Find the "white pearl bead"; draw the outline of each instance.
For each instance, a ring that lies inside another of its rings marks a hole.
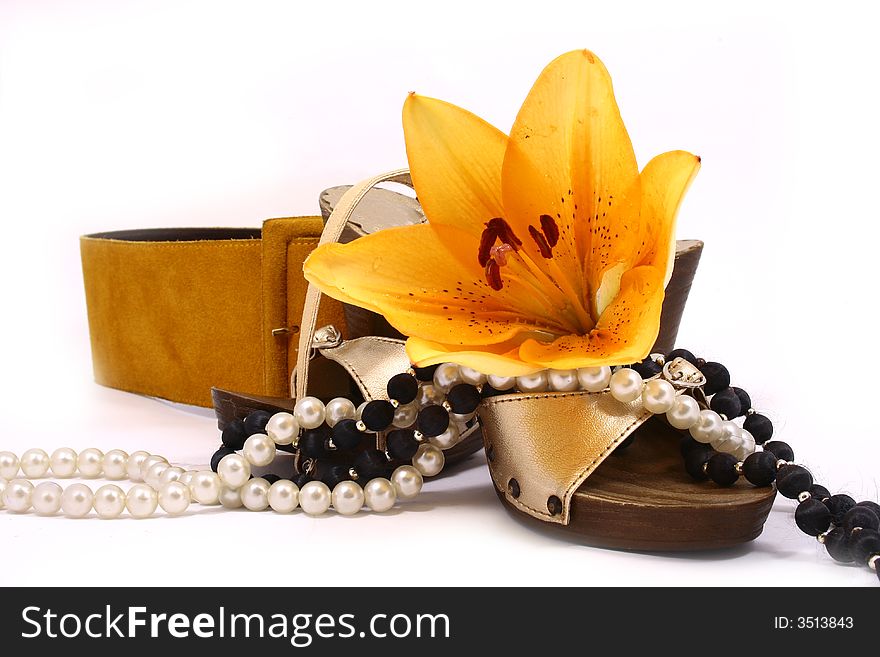
[[[327,485],[319,481],[310,481],[301,488],[299,494],[299,502],[300,506],[305,513],[311,515],[319,515],[324,513],[329,509],[331,502],[331,493]]]
[[[134,484],[129,490],[126,496],[126,507],[133,518],[140,519],[146,518],[152,515],[156,510],[158,503],[158,492],[146,484]]]
[[[642,393],[642,403],[645,409],[654,414],[663,414],[671,410],[675,402],[676,391],[672,384],[667,381],[660,379],[646,381]]]
[[[456,424],[450,421],[448,428],[442,433],[437,436],[429,437],[429,442],[442,450],[448,449],[452,447],[460,441],[460,432]]]
[[[35,512],[40,515],[48,516],[57,513],[61,507],[63,490],[59,485],[53,482],[42,482],[33,489],[31,496],[31,502]]]
[[[197,471],[191,470],[187,470],[179,477],[178,481],[186,486],[191,489],[193,477],[197,474]]]
[[[81,476],[90,478],[94,478],[100,476],[103,470],[103,452],[95,448],[88,448],[79,453],[77,460],[77,467]]]
[[[272,416],[267,424],[266,432],[273,440],[277,445],[290,445],[298,435],[299,431],[299,425],[292,413],[280,412]]]
[[[443,452],[436,446],[429,444],[422,444],[418,448],[416,453],[412,460],[413,466],[424,476],[434,476],[442,470],[445,462],[445,458]]]
[[[353,402],[346,398],[333,398],[326,406],[326,422],[328,426],[333,427],[339,422],[345,419],[356,419],[357,415],[357,410]]]
[[[548,374],[548,382],[551,390],[560,392],[575,391],[580,387],[577,370],[550,370]]]
[[[438,388],[429,382],[428,384],[420,384],[416,399],[416,402],[420,408],[430,405],[440,405],[445,399],[445,394]]]
[[[410,499],[418,495],[421,490],[423,483],[423,478],[420,472],[413,466],[404,465],[396,468],[392,474],[391,481],[395,489],[397,497],[401,499]]]
[[[486,383],[487,379],[486,375],[469,367],[461,366],[459,368],[459,374],[462,382],[475,386],[478,386]]]
[[[164,473],[171,467],[168,463],[162,462],[155,462],[147,470],[144,477],[144,480],[148,485],[157,490],[161,485],[161,479]]]
[[[418,417],[419,405],[414,402],[406,405],[400,405],[394,410],[393,426],[399,428],[407,428],[413,425]]]
[[[437,367],[434,373],[433,381],[435,388],[447,394],[453,387],[462,381],[458,365],[451,363],[443,363]]]
[[[355,515],[360,511],[364,504],[365,496],[364,492],[360,485],[353,481],[342,481],[335,486],[332,492],[331,497],[332,506],[340,515],[347,516]]]
[[[628,403],[640,398],[642,394],[643,382],[641,377],[638,372],[630,368],[621,368],[612,374],[609,386],[611,395],[620,402]]]
[[[748,430],[740,428],[739,443],[734,454],[740,461],[744,461],[748,456],[755,452],[756,448],[756,443],[753,435]]]
[[[516,386],[521,392],[532,393],[543,392],[547,390],[548,386],[547,371],[540,371],[533,374],[516,377]]]
[[[742,429],[733,421],[727,420],[722,422],[722,430],[719,436],[711,442],[711,446],[717,451],[732,453],[737,448]]]
[[[239,489],[250,479],[251,473],[251,467],[247,460],[242,456],[238,454],[228,454],[221,459],[217,468],[217,474],[224,485],[230,488]]]
[[[219,476],[215,473],[211,471],[199,471],[193,477],[191,485],[192,497],[201,504],[206,505],[213,505],[218,503],[220,491],[222,484]]]
[[[115,485],[111,484],[107,484],[98,488],[94,495],[93,505],[97,515],[103,519],[111,519],[116,518],[124,511],[126,504],[126,496],[122,489]]]
[[[120,480],[126,478],[127,474],[127,463],[129,457],[127,453],[119,449],[115,449],[108,452],[104,455],[103,468],[105,477],[112,480]]]
[[[687,395],[678,395],[672,408],[667,412],[666,417],[669,423],[674,427],[681,430],[688,429],[698,421],[700,413],[700,408],[698,403],[694,398]]]
[[[1,477],[7,480],[12,480],[18,475],[20,462],[16,455],[7,451],[0,452],[0,477]]]
[[[297,402],[294,411],[294,416],[297,422],[302,429],[313,429],[319,427],[324,423],[326,416],[326,412],[324,404],[318,398],[308,396],[301,399]]]
[[[296,509],[299,503],[298,499],[299,495],[299,487],[291,481],[282,479],[272,484],[269,490],[268,499],[270,507],[277,513],[289,513]]]
[[[92,508],[94,499],[94,495],[91,489],[84,484],[76,483],[69,486],[63,491],[61,503],[61,509],[66,516],[73,518],[82,518],[89,514]]]
[[[49,456],[44,450],[35,448],[26,450],[21,458],[20,465],[21,470],[26,477],[33,478],[40,478],[46,475],[49,469]]]
[[[604,366],[602,367],[587,367],[578,369],[577,374],[581,389],[590,392],[600,392],[604,390],[609,386],[612,374],[610,367]]]
[[[476,412],[469,413],[465,414],[460,414],[451,412],[450,415],[451,420],[461,425],[465,425],[476,416]]]
[[[396,494],[394,485],[388,479],[382,478],[374,478],[367,483],[363,488],[364,494],[364,499],[366,506],[375,512],[384,512],[390,510],[394,505],[396,501]]]
[[[67,478],[71,477],[76,473],[77,455],[73,449],[67,448],[58,448],[50,455],[50,466],[53,476],[60,478]]]
[[[722,424],[722,419],[716,412],[709,409],[705,409],[700,412],[698,421],[689,429],[690,435],[697,441],[701,443],[711,443],[721,437],[723,429]]]
[[[164,463],[168,465],[167,459],[158,455],[149,455],[141,461],[140,472],[140,479],[145,480],[147,473],[152,466],[158,463]]]
[[[24,513],[31,509],[33,486],[29,481],[22,479],[13,479],[7,483],[6,487],[3,493],[3,499],[5,507],[10,511],[18,513]]]
[[[361,420],[363,411],[366,407],[369,402],[367,401],[363,401],[356,409],[356,420]]]
[[[178,481],[185,473],[184,469],[176,466],[171,466],[163,472],[159,479],[159,488],[165,484]]]
[[[241,500],[240,489],[233,489],[222,485],[218,498],[219,503],[225,508],[230,509],[237,509],[242,507],[243,505]]]
[[[263,511],[269,507],[268,494],[270,489],[270,485],[264,478],[255,478],[250,480],[241,488],[240,493],[242,503],[248,510],[255,511]]]
[[[191,503],[191,493],[189,487],[179,481],[171,481],[163,484],[158,493],[158,503],[164,511],[170,515],[179,515],[185,512]]]
[[[493,375],[488,375],[487,380],[488,384],[493,388],[500,391],[506,391],[516,387],[516,377],[512,377]]]
[[[150,455],[150,453],[140,450],[131,454],[128,459],[126,470],[129,480],[135,482],[142,481],[142,468],[145,461]]]
[[[6,489],[8,483],[6,479],[0,477],[0,509],[5,508],[4,493]]]
[[[256,466],[266,466],[270,464],[274,461],[276,454],[276,449],[274,441],[266,434],[254,434],[247,439],[243,447],[242,454],[249,463]]]

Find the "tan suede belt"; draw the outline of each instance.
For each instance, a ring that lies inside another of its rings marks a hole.
[[[297,343],[307,286],[302,274],[302,262],[318,243],[324,226],[320,216],[268,219],[261,229],[193,228],[133,230],[93,234],[81,237],[81,251],[95,378],[102,385],[184,403],[210,407],[212,386],[260,395],[289,396],[291,374],[296,366]],[[346,327],[341,304],[328,298],[322,306],[317,323]]]

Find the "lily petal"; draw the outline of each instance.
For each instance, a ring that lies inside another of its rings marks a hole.
[[[444,226],[445,238],[441,240],[434,228],[427,224],[386,229],[345,244],[325,244],[316,249],[305,262],[303,269],[306,279],[334,298],[380,313],[403,334],[450,345],[491,345],[509,340],[523,333],[531,335],[541,331],[559,334],[567,332],[558,325],[555,308],[544,301],[534,288],[514,277],[508,277],[502,290],[492,290],[484,279],[476,257],[469,267],[456,262],[445,243],[454,242],[467,245],[474,240],[467,233]],[[458,233],[458,239],[453,239],[450,233]]]
[[[639,361],[647,356],[659,333],[660,315],[664,295],[663,272],[655,267],[641,266],[628,271],[622,276],[619,293],[606,309],[593,331],[586,335],[572,335],[564,336],[548,344],[529,339],[520,347],[520,357],[524,361],[550,368],[563,369],[615,364],[625,364]]]
[[[649,229],[646,238],[646,251],[639,264],[656,266],[665,274],[664,285],[669,282],[673,269],[676,244],[675,239],[675,228],[677,212],[687,189],[699,170],[701,161],[700,157],[684,151],[678,150],[658,155],[647,164],[640,175],[642,195],[642,223]]]
[[[638,216],[641,197],[637,164],[632,145],[616,104],[609,74],[600,60],[592,52],[581,50],[562,55],[544,69],[521,108],[511,132],[503,164],[502,193],[508,220],[520,233],[544,214],[554,219],[559,228],[559,244],[554,251],[555,259],[582,298],[589,299],[594,320],[600,315],[598,292],[607,270],[621,263],[634,264],[631,259],[641,245],[643,230]],[[532,254],[541,263],[540,253],[530,244]]]
[[[522,340],[491,346],[491,350],[480,349],[479,351],[467,350],[455,346],[445,345],[416,338],[408,338],[406,345],[406,350],[411,362],[420,367],[449,362],[453,362],[483,372],[489,372],[501,376],[523,376],[543,370],[542,366],[523,362],[518,356],[518,346]]]
[[[403,122],[407,154],[412,178],[420,202],[431,224],[455,227],[470,233],[479,238],[485,223],[493,218],[502,216],[501,193],[501,167],[507,140],[506,135],[472,113],[446,102],[410,93],[404,105]],[[477,252],[467,255],[477,262]]]

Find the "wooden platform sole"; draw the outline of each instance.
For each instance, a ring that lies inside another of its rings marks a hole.
[[[575,493],[571,506],[571,522],[565,526],[540,521],[518,510],[506,501],[503,494],[496,489],[499,498],[511,514],[533,528],[561,535],[581,543],[600,547],[639,551],[689,551],[727,548],[751,541],[760,535],[775,498],[776,487],[755,488],[742,479],[733,487],[723,488],[711,482],[695,482],[685,471],[679,449],[681,434],[655,418],[640,428],[630,446],[611,455]]]

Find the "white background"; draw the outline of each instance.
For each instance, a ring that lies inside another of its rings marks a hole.
[[[506,131],[539,69],[561,52],[587,46],[602,58],[614,77],[618,100],[641,163],[665,149],[683,148],[701,154],[704,163],[681,212],[679,237],[704,239],[707,245],[680,335],[680,344],[727,365],[823,485],[876,501],[880,468],[876,405],[878,220],[875,160],[880,141],[875,22],[869,3],[686,3],[564,2],[444,3],[157,2],[0,0],[0,249],[2,449],[74,447],[151,449],[185,465],[204,464],[219,440],[210,414],[93,385],[77,238],[83,232],[150,226],[255,226],[268,217],[316,213],[319,191],[405,164],[399,109],[410,89],[463,105]],[[185,519],[82,521],[0,513],[0,584],[472,584],[862,585],[877,581],[866,570],[836,565],[793,525],[793,502],[779,499],[759,540],[733,551],[686,556],[642,555],[588,548],[529,530],[508,517],[496,500],[481,454],[462,472],[429,484],[421,498],[390,515],[315,518],[197,508]]]

